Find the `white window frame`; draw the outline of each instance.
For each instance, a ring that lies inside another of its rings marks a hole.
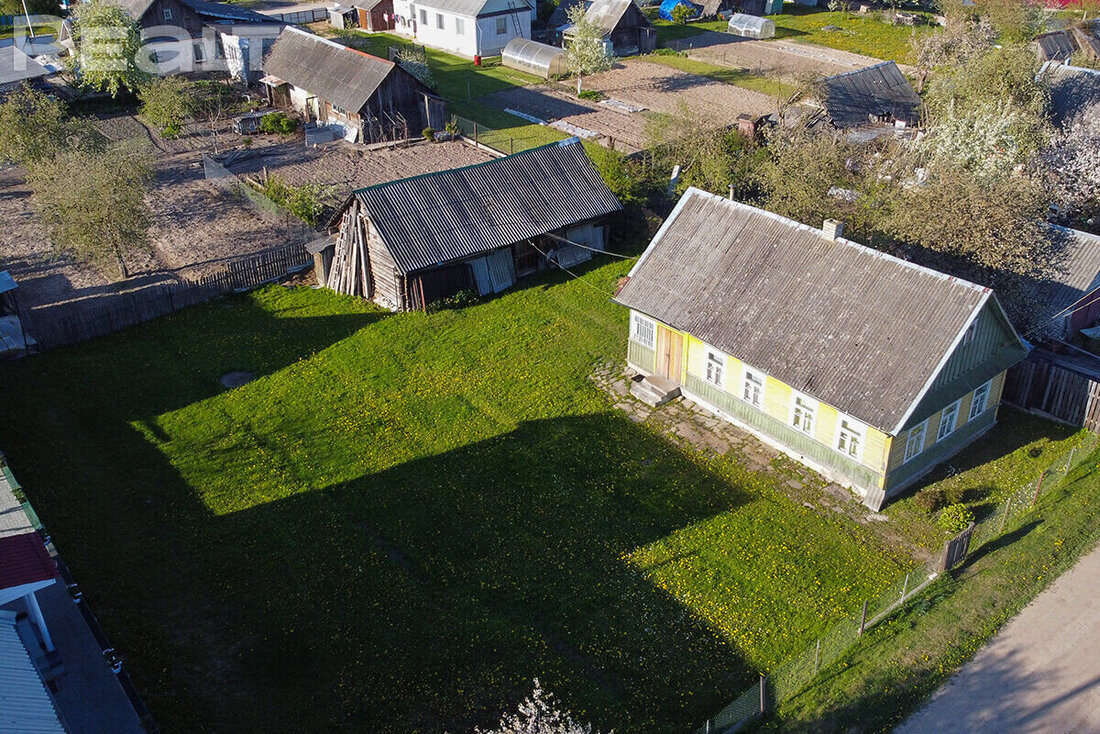
[[[464,28],[464,19],[460,18],[455,18],[455,31],[456,35],[465,35]]]
[[[724,390],[725,386],[727,370],[727,356],[719,350],[704,344],[704,381],[717,387]]]
[[[796,391],[792,391],[789,421],[790,425],[800,432],[811,437],[815,435],[817,415],[819,404],[817,400]],[[809,416],[808,427],[804,425],[806,416]],[[801,409],[802,419],[796,422]]]
[[[927,438],[927,431],[928,419],[926,419],[919,424],[911,428],[906,435],[905,455],[903,463],[906,463],[920,455],[925,449]],[[913,438],[918,435],[920,436],[920,445],[913,451]]]
[[[173,20],[173,16],[171,8],[163,8],[163,19],[165,22],[169,22]]]
[[[766,378],[765,373],[743,364],[740,398],[748,404],[759,409],[763,409],[764,405],[764,397],[766,382]],[[750,400],[747,394],[751,383],[756,392],[755,396],[756,400]]]
[[[436,12],[436,28],[439,30],[445,30],[445,22],[443,14]]]
[[[426,9],[420,8],[419,13],[420,25],[426,27],[428,26],[427,13]]]
[[[837,421],[835,449],[842,455],[861,463],[867,434],[867,428],[865,424],[841,413],[838,413]]]
[[[980,386],[974,391],[968,416],[968,421],[973,420],[983,414],[988,408],[992,381],[990,380]],[[982,396],[979,410],[975,411],[979,404],[978,399],[979,393]]]
[[[940,424],[937,431],[937,442],[944,440],[954,433],[958,425],[958,419],[961,403],[961,398],[944,408],[941,412]],[[951,417],[950,424],[945,420],[950,413]]]
[[[496,19],[496,35],[498,36],[507,34],[508,28],[507,20],[505,16],[498,16]]]
[[[632,340],[645,347],[652,350],[656,350],[657,328],[656,322],[635,311],[631,316],[630,335]],[[651,332],[649,341],[643,338],[638,329],[638,325],[645,325]]]

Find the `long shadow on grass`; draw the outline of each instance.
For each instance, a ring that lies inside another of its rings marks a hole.
[[[489,726],[526,693],[534,676],[602,730],[651,732],[682,731],[698,726],[751,674],[731,647],[622,559],[623,554],[698,520],[737,506],[747,499],[661,440],[616,414],[531,421],[510,433],[324,490],[301,495],[211,520],[207,541],[234,550],[227,580],[250,604],[217,618],[246,639],[251,652],[239,661],[241,677],[255,680],[268,697],[247,708],[248,721],[264,721],[271,701],[300,701],[304,691],[343,723],[377,731],[467,731],[474,725]],[[313,727],[315,711],[282,711],[299,729]]]

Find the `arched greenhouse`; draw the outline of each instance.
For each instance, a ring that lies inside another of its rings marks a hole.
[[[775,37],[775,24],[771,19],[740,13],[731,16],[728,24],[727,31],[732,34],[743,37],[755,39],[766,39]]]
[[[502,65],[545,78],[564,75],[568,73],[568,69],[565,51],[561,48],[541,43],[531,40],[517,37],[508,42],[502,53]]]

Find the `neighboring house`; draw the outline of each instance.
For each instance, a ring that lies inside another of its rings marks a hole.
[[[822,231],[751,206],[690,188],[633,268],[615,300],[631,310],[627,363],[646,377],[645,385],[669,394],[682,393],[831,479],[854,489],[868,506],[875,509],[995,425],[1005,371],[1028,353],[991,290],[899,259],[842,238],[842,226],[830,220]]]
[[[1100,103],[1100,71],[1054,62],[1046,62],[1041,68],[1037,78],[1046,83],[1050,91],[1050,114],[1052,123],[1058,127],[1063,127],[1075,117],[1089,106]]]
[[[908,127],[918,124],[920,117],[920,99],[894,61],[886,61],[875,65],[825,78],[821,82],[819,103],[824,111],[824,116],[832,126],[844,130],[860,130],[872,135],[887,129]]]
[[[1100,325],[1100,240],[1100,236],[1076,230],[1052,225],[1052,229],[1058,234],[1066,238],[1065,255],[1058,273],[1038,285],[1033,301],[1041,311],[1041,316],[1061,323],[1061,338],[1068,339],[1087,329]]]
[[[1069,33],[1063,30],[1037,35],[1035,40],[1038,58],[1040,62],[1055,61],[1069,61],[1076,49]]]
[[[586,18],[602,30],[613,54],[617,56],[625,56],[652,52],[656,47],[656,29],[634,0],[596,0],[587,6]],[[563,44],[568,45],[570,34],[570,27],[563,29]]]
[[[370,32],[377,32],[393,30],[395,25],[394,5],[392,0],[366,0],[347,7],[339,5],[329,9],[330,22],[334,27],[342,29],[349,28],[357,28]]]
[[[580,141],[574,138],[468,167],[417,176],[357,190],[334,215],[328,226],[339,226],[330,272],[318,274],[319,280],[338,292],[361,296],[394,311],[418,310],[467,289],[486,296],[510,288],[519,278],[552,266],[548,260],[565,269],[587,260],[607,243],[609,218],[622,208],[589,160]]]
[[[347,141],[372,143],[418,136],[426,126],[443,127],[445,102],[433,94],[429,88],[395,63],[364,53],[293,27],[287,27],[279,37],[265,62],[266,75],[260,82],[267,87],[269,99],[273,105],[293,108],[310,120],[338,129]]]
[[[255,81],[262,70],[263,57],[285,24],[272,18],[238,6],[202,0],[114,0],[142,27],[142,35],[162,73],[195,72],[227,69],[234,77],[250,82]]]
[[[26,84],[34,88],[44,90],[50,87],[47,80],[54,72],[49,68],[36,60],[13,44],[8,46],[0,47],[0,100],[19,86]]]
[[[531,22],[534,11],[533,0],[393,0],[396,17],[395,32],[416,39],[419,43],[470,58],[500,55],[503,49],[512,38],[531,38]]]

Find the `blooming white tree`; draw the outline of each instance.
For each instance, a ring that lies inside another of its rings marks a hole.
[[[1041,172],[1056,203],[1068,219],[1083,221],[1092,221],[1100,218],[1100,102],[1087,108],[1072,120],[1063,130],[1056,134],[1050,146],[1041,152],[1038,158]]]
[[[981,177],[1009,174],[1016,165],[1025,162],[1027,145],[1020,140],[1021,133],[1030,134],[1029,119],[1017,111],[1003,104],[986,104],[964,114],[958,112],[952,103],[948,109],[913,147],[927,166],[945,164],[970,171]]]
[[[536,677],[532,695],[520,704],[516,713],[504,715],[497,729],[488,732],[480,729],[475,729],[475,734],[595,734],[590,725],[583,725],[574,721],[568,712],[557,709],[552,694],[544,692]]]
[[[614,61],[607,53],[604,44],[604,30],[588,17],[585,3],[581,2],[569,9],[567,15],[572,28],[569,33],[569,40],[566,49],[567,64],[577,75],[577,93],[581,93],[581,77],[612,68]]]

